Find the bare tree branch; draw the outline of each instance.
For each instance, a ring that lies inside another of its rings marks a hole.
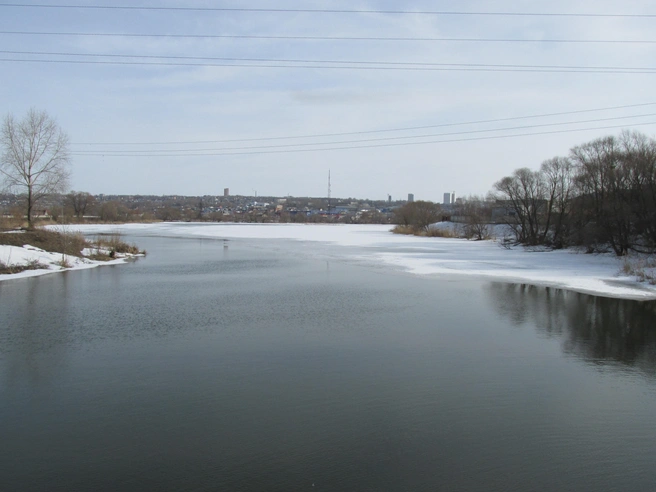
[[[23,120],[17,121],[11,113],[4,119],[0,135],[0,145],[2,152],[0,159],[0,174],[8,191],[23,193],[27,196],[26,207],[28,226],[32,227],[32,216],[35,205],[48,194],[64,192],[68,185],[70,156],[68,136],[62,131],[54,119],[44,111],[30,109]]]

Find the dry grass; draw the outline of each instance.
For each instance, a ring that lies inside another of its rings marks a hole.
[[[54,264],[62,268],[71,268],[73,265],[69,262],[68,258],[64,255],[62,255],[62,258]]]
[[[656,285],[656,258],[652,256],[646,256],[644,257],[625,257],[622,264],[621,269],[622,273],[629,276],[635,276],[639,282],[647,282],[652,285]]]
[[[70,268],[72,265],[67,257],[82,257],[82,249],[91,249],[94,253],[85,257],[98,261],[108,261],[120,255],[129,254],[133,255],[140,254],[145,255],[146,251],[141,251],[136,245],[125,242],[120,235],[115,233],[101,236],[92,242],[87,241],[80,232],[57,231],[44,229],[33,229],[20,232],[6,233],[0,232],[0,244],[19,247],[28,244],[52,253],[62,253],[62,261],[55,263],[64,268]],[[26,265],[17,265],[0,263],[0,274],[17,273],[21,271],[48,267],[37,262],[33,262]]]
[[[396,234],[411,235],[422,237],[456,238],[460,236],[452,229],[429,227],[428,230],[418,229],[411,226],[397,225],[390,231]]]
[[[447,229],[431,227],[421,235],[429,237],[452,238],[458,238],[459,236],[454,230],[450,228]]]
[[[22,219],[16,219],[12,217],[0,217],[0,231],[10,230],[14,230],[24,225]]]
[[[97,251],[96,255],[101,256],[104,254],[100,251],[105,251],[109,252],[105,256],[112,258],[116,257],[116,254],[129,254],[133,255],[142,254],[146,254],[145,250],[141,250],[134,244],[130,244],[124,241],[120,233],[113,233],[109,234],[98,235],[93,242],[91,247]]]
[[[11,264],[7,265],[0,261],[0,274],[13,274],[28,270],[49,269],[48,266],[41,263],[37,260],[33,260],[26,263],[28,264],[22,265]]]
[[[416,232],[414,228],[410,226],[398,225],[396,225],[391,231],[392,233],[397,234],[408,235],[412,235]]]
[[[71,232],[61,232],[42,229],[25,230],[21,233],[0,233],[0,244],[21,247],[26,244],[51,252],[74,256],[80,256],[81,250],[87,247],[87,243],[82,234]]]

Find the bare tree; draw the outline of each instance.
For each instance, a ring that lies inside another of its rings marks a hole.
[[[467,239],[483,240],[488,238],[490,234],[489,223],[491,222],[492,204],[490,200],[486,200],[484,197],[472,195],[465,198],[462,203],[458,208],[458,214],[464,218],[464,232]]]
[[[627,255],[632,243],[632,219],[631,214],[629,176],[625,164],[626,158],[616,137],[606,137],[575,147],[571,151],[571,157],[577,168],[577,179],[581,201],[579,208],[583,214],[583,223],[591,232],[591,238],[586,238],[586,242],[609,244],[618,256]]]
[[[85,214],[88,208],[89,208],[94,204],[95,200],[94,196],[87,192],[78,192],[72,191],[65,197],[67,205],[68,205],[73,209],[74,213],[77,218],[82,218]]]
[[[654,252],[656,248],[656,140],[634,131],[623,131],[619,138],[622,157],[622,164],[625,169],[627,177],[629,192],[626,196],[631,213],[632,223],[633,249],[643,252]]]
[[[42,199],[49,194],[63,192],[67,186],[69,174],[68,165],[70,160],[68,147],[69,141],[67,136],[46,112],[30,109],[23,120],[17,122],[11,113],[5,118],[0,135],[2,154],[0,158],[0,173],[4,179],[6,187],[10,190],[14,190],[26,194],[26,213],[29,228],[33,226],[32,219],[34,207]]]
[[[440,206],[432,202],[422,200],[408,203],[394,211],[394,223],[408,227],[412,227],[416,231],[427,231],[430,225],[440,220]]]
[[[546,221],[544,228],[545,239],[547,233],[551,233],[550,242],[556,247],[563,247],[568,241],[570,220],[571,200],[574,190],[574,169],[571,160],[565,157],[555,157],[542,163],[540,170],[544,183],[547,202]]]
[[[401,207],[397,208],[393,211],[393,222],[398,225],[406,227],[410,227],[413,223],[415,210],[411,203],[406,204]]]
[[[521,168],[514,171],[512,175],[504,178],[495,184],[495,188],[500,194],[501,199],[507,201],[514,213],[508,224],[514,231],[518,243],[533,245],[544,243],[548,230],[544,219],[547,202],[545,198],[545,186],[543,178],[540,172],[531,170],[527,168]]]

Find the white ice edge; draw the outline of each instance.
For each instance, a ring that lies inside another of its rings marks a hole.
[[[533,252],[520,248],[505,249],[493,241],[469,241],[462,239],[430,238],[395,235],[390,232],[391,226],[387,225],[280,224],[185,223],[156,223],[152,224],[86,225],[70,226],[85,234],[119,233],[124,234],[144,234],[152,236],[266,240],[279,239],[319,242],[331,247],[351,247],[346,254],[352,258],[359,258],[400,269],[416,275],[467,275],[508,282],[556,287],[579,292],[618,298],[645,300],[656,299],[656,286],[638,282],[636,278],[620,275],[621,260],[611,254],[593,255],[567,250]]]

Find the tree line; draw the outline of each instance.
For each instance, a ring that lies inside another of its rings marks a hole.
[[[399,226],[396,231],[425,235],[430,232],[430,225],[446,217],[461,225],[461,234],[468,238],[485,239],[490,234],[490,224],[503,223],[509,227],[510,233],[509,241],[515,244],[547,246],[557,248],[572,246],[583,246],[590,252],[612,249],[616,255],[622,256],[631,251],[646,253],[656,253],[656,140],[635,131],[624,131],[618,136],[607,136],[573,147],[566,156],[558,156],[544,161],[538,169],[521,168],[496,182],[487,197],[470,197],[461,199],[453,206],[441,208],[438,204],[421,201],[406,204],[395,211],[394,222]]]
[[[631,251],[650,253],[656,252],[656,140],[634,131],[624,131],[618,136],[607,136],[573,147],[567,156],[553,158],[543,162],[538,171],[522,167],[494,184],[496,204],[505,207],[505,222],[511,227],[516,243],[528,245],[546,245],[558,248],[575,245],[584,246],[590,251],[610,247],[619,257]]]

